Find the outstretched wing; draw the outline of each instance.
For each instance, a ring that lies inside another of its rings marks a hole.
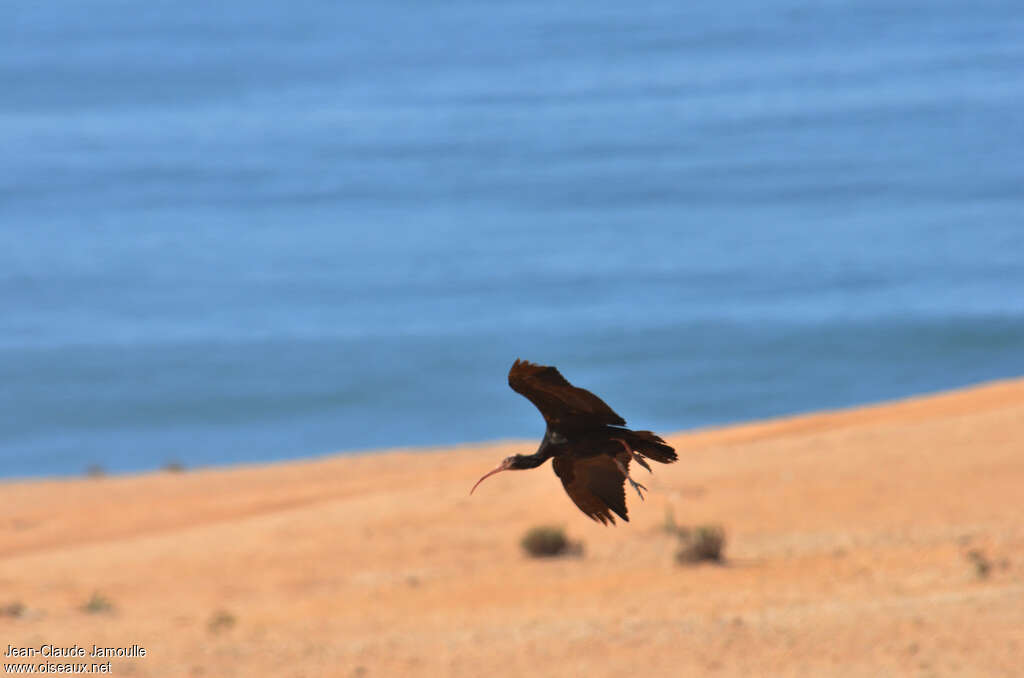
[[[517,359],[511,368],[508,377],[510,387],[531,401],[540,411],[550,428],[555,429],[587,428],[605,425],[624,425],[625,421],[597,396],[587,390],[572,386],[555,367],[539,365]]]
[[[568,495],[579,508],[589,517],[603,524],[615,524],[613,512],[625,521],[629,521],[625,501],[625,475],[620,471],[612,457],[605,455],[598,455],[593,457],[581,458],[558,456],[553,459],[553,469],[560,479]],[[621,452],[617,457],[624,467],[628,469],[629,455]]]

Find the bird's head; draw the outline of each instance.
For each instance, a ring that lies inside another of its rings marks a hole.
[[[515,455],[504,458],[498,466],[481,477],[473,487],[470,492],[471,495],[476,488],[486,478],[503,471],[510,470],[518,470],[533,467],[526,464],[527,456],[523,455]]]

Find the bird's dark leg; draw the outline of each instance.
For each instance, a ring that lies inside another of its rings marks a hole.
[[[646,487],[634,481],[629,474],[626,465],[621,462],[617,457],[612,457],[616,464],[627,480],[637,492],[641,500],[645,500],[641,490],[647,490]],[[623,440],[616,438],[612,439],[621,443],[626,450],[634,458],[638,458]],[[639,462],[644,466],[647,467],[646,463]]]
[[[641,490],[647,490],[646,487],[634,481],[630,476],[624,464],[615,457],[614,460],[619,469],[625,476],[625,478],[637,492],[641,500],[645,500]]]
[[[652,470],[643,457],[636,452],[632,450],[626,442],[619,438],[612,438],[612,440],[619,442],[638,464],[644,468],[651,474]]]

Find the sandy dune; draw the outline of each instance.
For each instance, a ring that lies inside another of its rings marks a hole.
[[[673,435],[681,463],[655,468],[647,503],[630,496],[631,523],[608,529],[589,521],[570,503],[550,469],[501,474],[466,496],[475,479],[508,452],[534,450],[536,441],[328,458],[300,463],[134,476],[0,483],[0,647],[144,646],[147,656],[112,660],[111,674],[137,676],[923,676],[1024,676],[1024,379],[884,405]],[[727,566],[681,567],[674,562],[675,539],[661,528],[670,510],[679,523],[720,523],[728,530]],[[541,523],[558,523],[586,546],[584,557],[534,561],[521,555],[518,542],[525,529]],[[81,609],[95,591],[113,607]],[[48,661],[4,658],[4,663]]]

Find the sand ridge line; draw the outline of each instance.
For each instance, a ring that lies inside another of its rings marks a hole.
[[[984,383],[958,390],[912,396],[892,401],[740,423],[671,434],[672,438],[683,440],[690,446],[710,446],[759,442],[771,439],[887,423],[909,423],[967,415],[1013,407],[1024,403],[1024,379],[1019,378]]]

